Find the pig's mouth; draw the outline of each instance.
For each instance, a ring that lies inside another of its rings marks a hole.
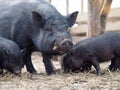
[[[55,43],[55,44],[52,49],[53,51],[57,52],[64,53],[68,52],[72,50],[73,44],[70,40],[66,39],[64,40],[59,43]]]
[[[53,51],[62,53],[66,53],[72,50],[73,44],[70,40],[66,39],[64,40],[57,44],[56,43],[52,49]]]
[[[69,52],[73,49],[71,48],[62,48],[58,46],[54,46],[53,49],[54,52],[58,52],[62,54],[64,54]]]

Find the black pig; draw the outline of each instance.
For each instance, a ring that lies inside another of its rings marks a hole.
[[[104,33],[104,34],[91,39],[92,40],[89,40],[81,44],[80,45],[78,41],[78,44],[74,47],[72,52],[66,55],[65,56],[63,59],[64,69],[70,70],[74,70],[74,69],[83,67],[84,65],[88,63],[94,66],[96,70],[98,75],[102,74],[101,73],[101,70],[99,64],[100,62],[109,61],[107,60],[112,60],[112,63],[116,66],[119,61],[120,60],[115,58],[119,57],[118,58],[120,57],[120,41],[119,43],[120,39],[120,34],[112,32],[108,32],[110,33]]]
[[[10,40],[6,39],[2,37],[0,37],[0,73],[3,73],[3,69],[6,69],[11,72],[16,74],[20,74],[21,73],[22,65],[23,67],[23,62],[22,58],[23,56],[22,55],[24,51],[23,49],[21,53],[21,51],[17,44],[14,42]]]
[[[68,73],[68,72],[72,71],[72,72],[80,71],[80,72],[85,72],[85,71],[88,71],[91,70],[91,67],[92,65],[88,62],[83,64],[82,67],[79,67],[79,65],[77,66],[77,64],[75,66],[71,66],[72,65],[72,62],[71,61],[72,61],[72,58],[73,56],[72,56],[72,52],[69,52],[69,53],[63,55],[63,60],[62,60],[62,64],[64,62],[64,64],[63,64],[63,71],[64,71],[64,73]],[[79,45],[87,42],[93,38],[87,38],[87,39],[82,40],[76,43],[75,45],[73,46],[73,51],[75,47],[78,47]],[[64,68],[65,65],[65,68]],[[70,63],[68,64],[68,63]],[[72,57],[71,56],[72,56]]]
[[[43,58],[43,62],[44,62],[47,74],[50,74],[55,73],[50,63],[50,59],[52,58],[52,55],[56,55],[61,54],[67,52],[72,49],[73,43],[72,44],[72,39],[70,33],[68,32],[68,28],[74,25],[78,13],[77,11],[72,13],[72,14],[67,15],[66,17],[62,15],[49,3],[43,0],[42,0],[37,1],[35,0],[32,2],[29,0],[16,0],[12,1],[8,0],[1,0],[0,3],[0,36],[10,39],[14,41],[18,44],[21,49],[26,48],[26,53],[24,59],[27,69],[30,73],[36,73],[36,70],[35,70],[31,61],[31,55],[33,51],[40,51],[42,54]]]

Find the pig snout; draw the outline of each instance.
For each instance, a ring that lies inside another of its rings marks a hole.
[[[57,50],[61,50],[67,52],[65,51],[70,51],[72,49],[73,45],[72,41],[68,39],[60,40],[61,39],[56,39],[56,41],[53,48],[53,51]]]
[[[60,47],[67,50],[71,50],[73,46],[73,43],[68,39],[63,40],[60,44]]]

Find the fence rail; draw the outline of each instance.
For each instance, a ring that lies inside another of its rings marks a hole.
[[[112,8],[110,11],[109,15],[107,19],[106,31],[120,31],[120,15],[119,11],[120,13],[120,8]],[[87,22],[87,17],[88,19],[87,13],[82,13],[84,14],[79,14],[76,22],[78,25],[77,27],[72,28],[71,33],[74,35],[85,35],[85,33],[86,33],[88,29]]]

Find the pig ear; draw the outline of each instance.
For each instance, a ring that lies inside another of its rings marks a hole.
[[[6,58],[7,57],[10,55],[8,50],[7,49],[3,49],[3,54]]]
[[[70,28],[71,27],[74,25],[74,24],[76,20],[78,13],[78,11],[75,12],[74,12],[71,14],[67,15],[67,20]]]
[[[26,52],[26,48],[25,48],[21,50],[22,56],[23,57],[24,57]]]
[[[38,28],[40,28],[44,26],[46,19],[45,21],[44,17],[35,11],[32,11],[32,16],[33,24]]]

